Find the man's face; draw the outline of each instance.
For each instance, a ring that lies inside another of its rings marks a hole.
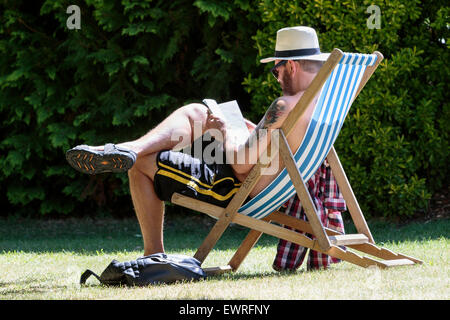
[[[281,87],[283,94],[288,96],[292,96],[307,89],[316,75],[318,71],[310,70],[305,70],[298,61],[288,60],[287,63],[278,67],[277,70],[278,75],[277,80]]]
[[[287,63],[277,68],[278,74],[277,80],[279,83],[281,88],[284,95],[290,95],[288,96],[295,95],[296,93],[293,83],[293,79],[292,74],[288,72],[287,68],[292,68],[293,66],[288,64],[292,64],[295,62],[291,61],[287,61]],[[276,64],[280,62],[279,60],[274,62],[276,63]]]
[[[280,82],[280,84],[283,94],[289,96],[295,95],[296,93],[293,86],[293,78],[292,78],[290,73],[285,70],[287,72],[283,72],[281,76],[282,78],[282,80],[278,82]]]

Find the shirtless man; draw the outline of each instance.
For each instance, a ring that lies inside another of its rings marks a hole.
[[[274,57],[263,59],[263,63],[275,61],[275,65],[271,70],[282,88],[283,96],[274,100],[257,126],[246,119],[247,125],[251,133],[246,144],[236,145],[227,138],[226,124],[219,118],[211,114],[204,104],[192,104],[179,108],[156,127],[139,139],[115,145],[108,144],[103,147],[78,146],[68,151],[66,157],[69,163],[76,169],[82,172],[92,174],[111,171],[115,172],[128,170],[130,192],[144,241],[144,256],[164,251],[163,236],[164,201],[170,201],[172,194],[176,192],[224,207],[226,206],[256,163],[250,155],[260,155],[265,149],[264,144],[269,144],[272,131],[279,128],[310,84],[328,55],[320,53],[318,40],[314,29],[307,27],[283,28],[277,32],[276,50]],[[173,137],[183,137],[183,141],[191,142],[208,131],[220,132],[227,156],[236,159],[241,155],[245,154],[245,161],[228,161],[224,163],[207,164],[198,159],[184,153],[171,150],[176,146],[180,147],[179,140]],[[297,150],[304,135],[315,104],[314,100],[291,132],[288,142],[292,150]],[[251,198],[268,185],[283,167],[278,156],[274,156],[277,170],[262,176],[250,194]],[[202,130],[193,130],[197,126]]]

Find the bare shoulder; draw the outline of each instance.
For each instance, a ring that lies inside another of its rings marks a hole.
[[[276,100],[278,105],[283,107],[284,110],[288,112],[290,112],[295,106],[303,94],[303,92],[301,92],[297,94],[292,96],[284,96],[280,97]]]

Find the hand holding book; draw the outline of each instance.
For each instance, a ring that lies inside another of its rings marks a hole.
[[[224,122],[226,133],[227,141],[232,143],[237,146],[244,144],[247,140],[250,134],[249,129],[253,124],[249,122],[248,126],[244,117],[243,117],[236,100],[219,104],[215,100],[209,99],[204,99],[203,101],[210,111],[211,111],[212,115]]]

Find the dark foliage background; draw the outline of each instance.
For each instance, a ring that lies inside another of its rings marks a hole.
[[[449,84],[449,7],[447,1],[333,1],[319,0],[306,2],[285,0],[265,1],[176,0],[172,1],[93,0],[83,1],[17,1],[1,0],[0,5],[0,199],[3,209],[0,215],[45,216],[73,216],[106,214],[117,216],[134,216],[129,197],[126,174],[81,175],[67,165],[64,154],[67,149],[81,143],[95,145],[134,139],[144,134],[179,106],[208,97],[219,101],[238,100],[244,115],[257,123],[268,105],[279,93],[278,85],[268,72],[271,66],[259,64],[259,59],[272,54],[277,30],[285,26],[308,25],[317,29],[323,52],[328,52],[335,47],[348,51],[368,53],[378,49],[385,55],[385,59],[354,104],[335,147],[362,208],[367,216],[406,217],[425,213],[431,194],[448,186]],[[81,8],[81,30],[67,29],[67,7],[74,4]],[[369,29],[366,24],[369,14],[365,11],[370,4],[379,5],[381,12],[381,29]]]

